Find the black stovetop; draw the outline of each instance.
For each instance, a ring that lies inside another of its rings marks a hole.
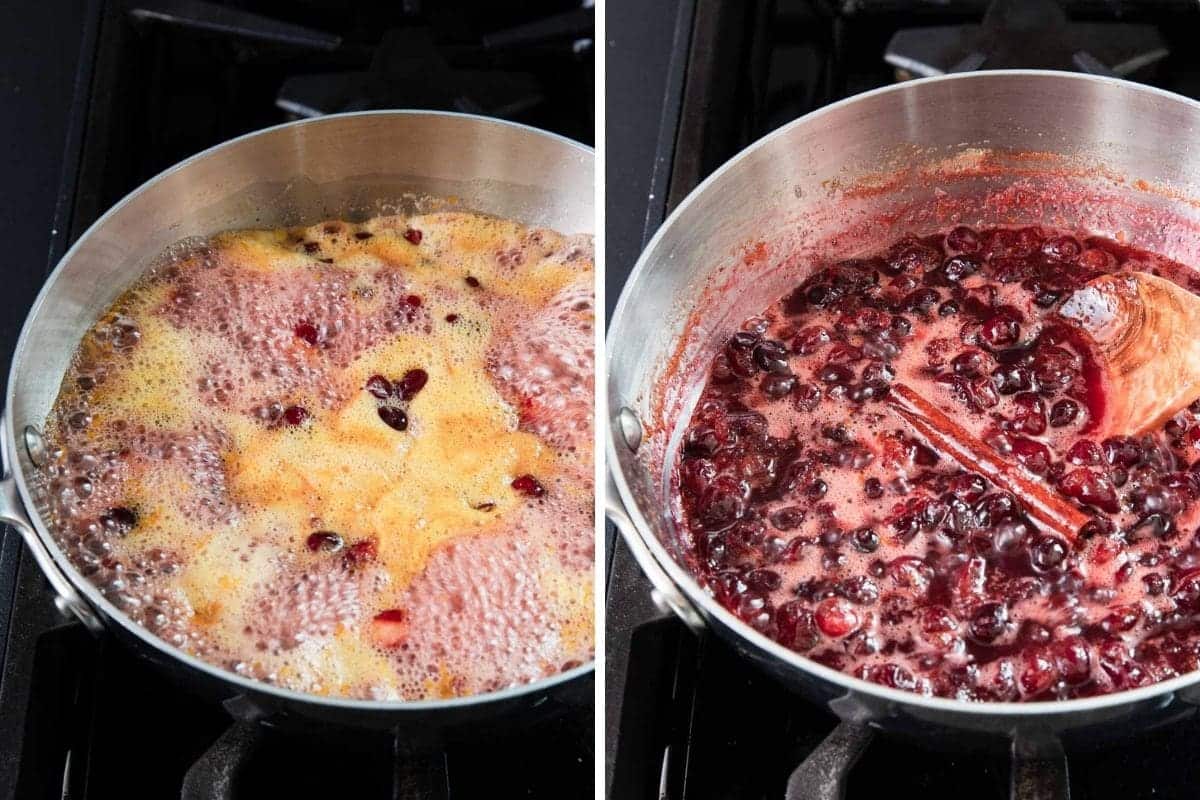
[[[609,0],[607,14],[606,88],[610,112],[606,119],[607,206],[606,295],[610,312],[641,249],[674,206],[711,171],[765,133],[827,103],[922,72],[918,69],[899,70],[884,59],[938,68],[936,55],[954,54],[952,67],[1028,67],[1067,66],[1102,73],[1124,72],[1133,40],[1151,67],[1124,75],[1200,99],[1200,54],[1190,43],[1200,31],[1200,8],[1186,2],[1068,2],[1066,11],[1074,22],[1144,24],[1151,28],[1104,29],[1099,39],[1082,38],[1077,29],[1053,36],[1029,36],[1045,45],[1015,58],[1011,43],[989,48],[972,29],[937,33],[936,43],[953,42],[957,50],[928,49],[928,31],[895,35],[904,29],[981,24],[989,4],[984,0],[681,0],[654,4],[652,13],[638,0]],[[607,795],[615,800],[710,800],[733,798],[783,800],[790,775],[836,727],[836,718],[784,690],[712,637],[696,638],[673,617],[663,617],[650,600],[650,588],[625,547],[610,530],[606,653]],[[1108,750],[1066,753],[1072,798],[1178,798],[1195,796],[1200,764],[1192,755],[1200,730],[1200,720],[1188,719]],[[1009,763],[1006,755],[947,753],[877,736],[845,779],[846,797],[1009,797]],[[993,10],[989,23],[1020,27],[1020,11],[1032,9],[1032,19],[1047,19],[1045,4],[1019,0]]]
[[[571,0],[540,0],[513,7],[457,1],[347,5],[333,0],[94,0],[78,3],[31,3],[0,32],[0,160],[10,201],[0,206],[0,233],[7,245],[0,296],[0,381],[4,381],[20,326],[41,283],[68,246],[100,213],[148,178],[194,152],[246,132],[306,115],[377,108],[431,108],[499,116],[552,130],[590,144],[593,132],[592,13]],[[0,550],[0,799],[150,797],[573,798],[593,797],[594,713],[590,703],[504,737],[452,745],[443,751],[398,757],[391,736],[332,734],[318,738],[246,731],[219,709],[187,693],[112,640],[94,638],[55,612],[50,591],[13,532],[4,528]],[[212,779],[237,760],[243,766],[228,785]]]

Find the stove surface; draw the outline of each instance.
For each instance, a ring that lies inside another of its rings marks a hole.
[[[208,2],[201,0],[93,0],[76,4],[29,4],[25,18],[0,33],[0,90],[7,111],[0,123],[0,155],[12,201],[0,208],[0,229],[9,245],[0,300],[0,352],[7,365],[26,313],[42,282],[66,249],[101,213],[143,181],[187,156],[243,133],[304,116],[379,108],[428,108],[492,115],[542,127],[590,144],[593,136],[592,15],[572,0],[536,0],[517,9],[466,2],[361,4],[350,10],[327,0]],[[12,530],[4,528],[0,550],[0,798],[96,798],[129,797],[244,798],[270,796],[384,798],[592,798],[595,714],[589,701],[513,735],[463,743],[432,753],[409,753],[389,735],[301,737],[235,725],[225,711],[191,695],[110,638],[94,639],[55,611],[48,587]]]
[[[1046,20],[1043,0],[836,0],[830,3],[805,0],[673,0],[648,13],[634,0],[610,0],[607,12],[607,106],[624,110],[607,116],[607,296],[610,313],[639,252],[668,214],[701,180],[751,142],[783,124],[831,102],[930,70],[1044,66],[1045,60],[1066,59],[1067,68],[1125,76],[1200,99],[1200,55],[1187,43],[1200,29],[1200,8],[1171,0],[1147,3],[1072,1],[1061,5],[1066,18]],[[786,691],[712,637],[697,638],[673,617],[663,617],[650,600],[650,588],[620,539],[610,530],[607,594],[606,759],[608,797],[621,800],[779,799],[816,796],[788,789],[789,778],[835,730],[837,719]],[[1010,766],[1007,754],[937,752],[876,735],[854,766],[843,773],[845,797],[961,797],[967,785],[973,798],[1009,797]],[[1193,716],[1106,751],[1066,752],[1069,789],[1074,798],[1194,797],[1200,766],[1190,755],[1200,724]],[[1006,40],[994,46],[978,37],[980,27],[1027,30],[1050,24],[1072,26],[1059,43],[1073,47],[1023,55]],[[821,798],[841,797],[831,780],[823,780]],[[1133,40],[1142,59],[1114,46]]]

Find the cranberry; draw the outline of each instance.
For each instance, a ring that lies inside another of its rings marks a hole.
[[[955,477],[949,484],[948,491],[957,498],[967,503],[973,503],[979,500],[985,494],[988,485],[986,480],[981,476],[971,473],[965,473]]]
[[[1008,622],[1008,609],[1003,603],[989,602],[981,605],[976,609],[969,624],[968,629],[970,636],[977,641],[984,644],[989,644],[1003,634]]]
[[[928,587],[934,576],[933,569],[920,558],[915,556],[900,556],[890,562],[887,568],[888,574],[897,586],[914,590],[922,594]]]
[[[1088,469],[1076,469],[1066,474],[1059,482],[1059,488],[1064,494],[1081,503],[1093,506],[1108,513],[1118,513],[1119,505],[1115,489],[1109,479]]]
[[[399,647],[407,640],[409,633],[409,627],[407,616],[402,609],[390,609],[379,613],[373,618],[369,628],[369,632],[373,643],[380,647],[388,649]]]
[[[1033,377],[1031,371],[1022,366],[1006,365],[1002,364],[992,371],[991,377],[993,385],[1000,394],[1009,395],[1017,392],[1026,391],[1033,387]]]
[[[1069,236],[1059,236],[1047,240],[1041,247],[1041,252],[1051,258],[1062,261],[1068,261],[1078,257],[1082,251],[1082,247],[1077,240]]]
[[[393,385],[393,389],[398,399],[405,401],[413,399],[424,387],[428,381],[428,374],[424,369],[416,368],[407,371],[403,377]]]
[[[720,531],[729,528],[743,516],[746,510],[747,492],[742,484],[731,476],[721,475],[713,481],[699,501],[699,521],[704,528],[710,531]]]
[[[1052,456],[1049,449],[1045,445],[1033,440],[1022,437],[1014,437],[1011,439],[1012,453],[1023,466],[1031,472],[1038,475],[1044,475],[1049,469],[1052,462]]]
[[[946,280],[952,283],[957,283],[966,277],[978,271],[980,267],[980,262],[976,257],[968,255],[958,255],[947,260],[943,265],[941,271]]]
[[[849,368],[843,364],[828,364],[817,373],[818,379],[825,383],[829,384],[846,386],[850,384],[853,378],[853,374]]]
[[[859,551],[865,553],[872,553],[876,551],[881,543],[878,534],[870,528],[862,528],[857,530],[852,534],[851,539],[853,546]]]
[[[831,341],[830,331],[821,326],[812,326],[801,329],[792,341],[792,351],[800,355],[810,355],[816,352]]]
[[[343,561],[346,566],[352,568],[362,566],[375,560],[378,554],[376,541],[372,539],[363,539],[355,542],[348,547],[343,556]]]
[[[546,489],[533,475],[525,474],[514,479],[511,483],[511,487],[519,493],[528,497],[539,498],[546,494]]]
[[[481,286],[481,282],[476,277],[468,275],[464,280],[467,285],[472,288],[478,288]]]
[[[1008,426],[1011,431],[1032,435],[1040,435],[1045,432],[1047,424],[1045,404],[1040,396],[1030,392],[1023,392],[1012,397],[1015,407],[1013,416]]]
[[[775,616],[778,640],[787,647],[800,652],[809,650],[816,646],[820,640],[813,613],[803,602],[797,600],[786,603],[779,607]]]
[[[883,496],[884,492],[882,484],[880,480],[876,478],[868,478],[864,483],[864,492],[868,498],[877,499]]]
[[[1016,343],[1020,335],[1020,325],[1011,313],[1001,311],[984,321],[979,331],[979,335],[983,343],[994,350],[1002,349]]]
[[[798,383],[793,390],[793,403],[799,410],[808,412],[812,411],[818,406],[823,395],[823,391],[819,386],[809,383]]]
[[[1021,688],[1026,695],[1037,695],[1049,689],[1057,678],[1055,662],[1043,648],[1030,648],[1025,651],[1023,660],[1024,664],[1020,679]]]
[[[889,662],[871,667],[866,677],[870,681],[893,688],[909,691],[915,690],[917,686],[916,678],[907,670],[894,663]]]
[[[310,418],[310,414],[303,406],[293,405],[287,407],[283,413],[283,418],[286,423],[291,426],[300,426]]]
[[[373,238],[373,234],[369,232],[363,231],[359,231],[354,234],[354,236],[357,240],[364,241],[368,239]]]
[[[839,586],[839,594],[857,605],[871,605],[878,600],[880,592],[876,583],[870,577],[860,575],[843,580]]]
[[[450,313],[445,316],[445,322],[453,324],[459,319],[459,315],[455,313]]]
[[[310,323],[306,322],[301,322],[295,326],[293,332],[295,337],[302,340],[312,347],[317,345],[320,337],[318,328]]]
[[[966,378],[975,378],[981,376],[987,366],[987,357],[982,351],[975,349],[968,349],[951,360],[950,364],[956,374]]]
[[[1049,424],[1053,427],[1063,427],[1072,424],[1078,418],[1079,412],[1079,406],[1075,401],[1068,399],[1062,399],[1055,403],[1050,410],[1049,419]]]
[[[1071,463],[1078,466],[1092,466],[1099,465],[1103,456],[1099,446],[1093,441],[1084,439],[1075,443],[1067,452],[1067,460]]]
[[[807,512],[805,508],[800,506],[787,506],[773,512],[770,516],[770,522],[777,530],[784,531],[792,530],[799,527],[804,521],[807,516]]]
[[[1033,375],[1042,391],[1054,391],[1062,389],[1069,385],[1074,380],[1076,373],[1076,357],[1062,347],[1051,345],[1049,346],[1040,346],[1035,353],[1032,365]]]
[[[804,492],[811,500],[819,500],[824,497],[828,490],[828,486],[825,481],[818,479],[810,483]]]
[[[132,509],[123,506],[111,507],[101,515],[99,519],[100,523],[106,532],[123,536],[132,530],[137,525],[138,516]]]
[[[306,540],[307,547],[310,551],[317,552],[335,552],[342,549],[343,545],[343,540],[340,535],[332,531],[323,530],[311,533]]]
[[[771,399],[780,399],[792,392],[796,384],[796,379],[791,375],[785,375],[772,373],[765,376],[760,383],[759,387],[763,394]]]
[[[1052,536],[1044,536],[1037,540],[1030,549],[1030,562],[1036,572],[1051,572],[1063,567],[1067,552],[1067,547],[1059,538]]]
[[[376,398],[382,400],[389,398],[391,396],[393,389],[392,383],[387,379],[381,375],[376,374],[371,376],[365,383],[365,387],[366,391]]]
[[[377,410],[379,418],[387,425],[397,431],[405,431],[408,426],[408,418],[406,412],[402,409],[391,406],[380,406]]]
[[[951,249],[959,252],[972,253],[977,252],[980,248],[980,239],[977,233],[969,227],[963,226],[958,226],[949,233],[946,238],[946,246]]]
[[[403,234],[403,238],[410,243],[414,245],[418,245],[422,242],[423,234],[419,229],[407,228]]]
[[[1136,440],[1130,437],[1119,436],[1105,439],[1101,444],[1105,461],[1110,465],[1127,468],[1137,465],[1142,459],[1143,453]]]
[[[744,577],[744,581],[751,590],[759,593],[766,594],[777,590],[780,586],[782,580],[778,573],[767,569],[756,569],[748,572]]]
[[[780,342],[772,340],[763,340],[753,347],[752,356],[758,367],[764,371],[781,374],[790,374],[790,369],[787,358],[787,351],[784,345]]]
[[[817,627],[827,636],[834,638],[840,638],[856,630],[861,623],[857,614],[845,599],[835,597],[823,600],[817,607],[814,616]]]
[[[1090,678],[1091,670],[1091,655],[1089,646],[1083,638],[1078,636],[1071,636],[1059,641],[1052,646],[1052,650],[1058,672],[1063,681],[1071,685],[1078,685],[1084,683]]]

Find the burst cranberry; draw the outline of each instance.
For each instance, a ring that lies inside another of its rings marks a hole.
[[[283,413],[283,418],[286,423],[291,426],[299,426],[306,422],[310,417],[310,413],[303,406],[293,405],[287,407]]]
[[[899,587],[911,589],[922,594],[928,587],[934,576],[933,569],[920,558],[915,556],[900,556],[888,563],[887,572],[890,577]]]
[[[1100,464],[1103,456],[1099,446],[1094,441],[1084,439],[1077,442],[1071,447],[1067,454],[1067,460],[1071,463],[1078,466],[1094,466]]]
[[[779,641],[787,647],[800,652],[804,652],[816,646],[820,640],[813,613],[803,602],[797,600],[783,604],[777,610],[775,616]]]
[[[984,321],[979,331],[979,335],[983,343],[995,351],[1015,344],[1020,336],[1020,325],[1013,315],[1005,312],[996,314]]]
[[[512,488],[519,493],[528,497],[537,498],[544,496],[546,494],[546,490],[540,482],[533,476],[528,474],[524,474],[514,479],[511,483]]]
[[[340,535],[332,531],[323,530],[311,533],[306,540],[306,545],[309,550],[315,552],[335,552],[341,549],[343,545],[343,540]]]
[[[1093,506],[1108,513],[1118,513],[1119,506],[1115,488],[1107,478],[1087,469],[1077,469],[1066,474],[1059,482],[1060,491],[1081,503]]]
[[[403,431],[407,430],[408,424],[408,417],[405,411],[399,408],[392,406],[380,406],[377,410],[378,417],[388,426],[397,431]]]
[[[1031,696],[1040,694],[1050,688],[1057,678],[1057,671],[1053,658],[1042,648],[1030,648],[1025,651],[1020,682],[1024,694]]]
[[[1137,465],[1142,459],[1143,453],[1136,440],[1130,437],[1119,436],[1105,439],[1101,444],[1105,461],[1111,465],[1126,468]]]
[[[980,262],[976,257],[968,255],[958,255],[949,259],[943,264],[941,272],[947,282],[957,283],[978,271],[980,267]]]
[[[1042,253],[1056,260],[1069,261],[1079,256],[1082,251],[1082,247],[1077,240],[1069,236],[1060,236],[1046,240],[1040,249]]]
[[[353,543],[344,551],[343,560],[348,567],[359,567],[374,561],[378,556],[377,543],[372,539],[364,539]]]
[[[792,341],[792,351],[800,355],[810,355],[816,352],[831,341],[831,334],[827,329],[821,326],[810,326],[800,330]]]
[[[376,374],[371,376],[365,383],[365,387],[366,391],[376,398],[382,400],[389,398],[393,391],[393,386],[391,382],[381,375]]]
[[[1031,435],[1040,435],[1045,432],[1047,426],[1046,411],[1044,401],[1038,395],[1028,392],[1024,392],[1013,396],[1014,412],[1009,425],[1010,430]]]
[[[379,613],[372,619],[369,630],[372,641],[379,647],[390,649],[398,647],[406,641],[409,635],[409,625],[407,616],[403,610],[397,609],[390,609]]]
[[[817,606],[814,616],[816,624],[822,633],[832,638],[842,638],[857,629],[861,623],[858,615],[850,604],[844,599],[835,597],[824,600]]]
[[[319,329],[314,325],[307,322],[301,322],[295,326],[293,332],[295,337],[303,341],[311,346],[317,345],[319,341]]]
[[[1049,448],[1039,442],[1022,437],[1013,437],[1011,440],[1012,452],[1018,461],[1027,469],[1037,475],[1044,475],[1048,470],[1052,462],[1052,457]]]
[[[417,229],[409,228],[404,231],[403,237],[405,240],[414,245],[418,245],[421,243],[423,236],[423,232]]]

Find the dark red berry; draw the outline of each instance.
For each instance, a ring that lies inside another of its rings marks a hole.
[[[402,237],[413,245],[418,245],[422,242],[423,235],[422,231],[411,228],[407,228]]]
[[[287,407],[283,413],[283,418],[286,423],[291,426],[300,426],[310,418],[310,414],[303,406],[293,405]]]
[[[517,477],[511,482],[511,487],[519,493],[529,497],[538,498],[546,495],[546,490],[540,482],[533,476],[529,474],[525,474]]]
[[[390,427],[398,431],[405,431],[408,426],[408,418],[406,413],[402,409],[391,406],[380,406],[378,409],[378,415],[381,420]]]
[[[452,324],[456,322],[459,318],[459,315],[454,313],[446,314],[445,321]]]
[[[313,347],[319,343],[319,331],[317,327],[307,322],[301,322],[295,326],[294,331],[295,337],[300,339]]]
[[[478,288],[480,285],[480,281],[473,276],[468,276],[464,279],[467,285],[473,288]]]
[[[338,533],[331,531],[323,530],[311,533],[307,538],[306,543],[309,550],[315,552],[335,552],[343,548],[343,539]]]
[[[398,398],[405,401],[410,400],[416,396],[427,383],[428,379],[428,374],[425,370],[418,368],[407,371],[403,377],[393,385],[393,389]]]

